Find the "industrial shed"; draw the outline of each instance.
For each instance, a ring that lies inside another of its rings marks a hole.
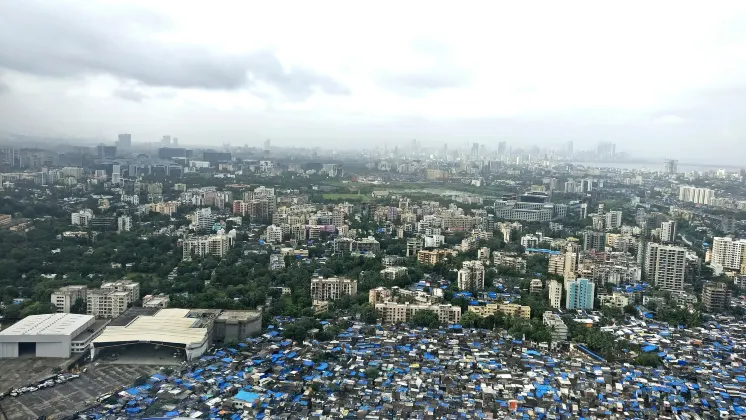
[[[203,319],[195,316],[187,309],[168,308],[159,310],[153,315],[140,314],[134,317],[125,319],[127,325],[122,325],[116,320],[108,325],[101,335],[93,340],[91,348],[91,358],[94,359],[100,350],[126,347],[145,344],[157,347],[167,347],[183,351],[187,360],[201,356],[209,346],[209,335]]]
[[[95,318],[90,315],[83,315],[64,313],[33,315],[25,318],[0,333],[0,358],[35,357],[60,358],[69,358],[73,350],[73,344],[82,351],[87,347],[86,341],[91,340],[97,331],[90,331],[95,328]]]

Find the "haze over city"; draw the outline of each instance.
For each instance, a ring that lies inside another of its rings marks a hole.
[[[368,6],[343,2],[312,3],[290,2],[255,3],[159,1],[25,1],[0,3],[0,135],[17,134],[113,142],[119,132],[133,133],[133,142],[156,142],[166,133],[177,135],[183,145],[247,144],[258,146],[268,137],[278,146],[316,146],[329,148],[382,147],[417,139],[424,145],[439,146],[447,142],[459,147],[476,141],[494,150],[502,140],[514,147],[560,148],[568,141],[574,141],[576,149],[595,147],[598,142],[612,142],[630,155],[642,158],[672,158],[690,162],[737,164],[744,159],[746,81],[746,3],[628,2],[612,6],[588,1],[554,3],[474,2],[456,5],[434,2],[377,2]]]

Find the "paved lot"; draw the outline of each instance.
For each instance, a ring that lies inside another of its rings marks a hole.
[[[6,397],[0,401],[8,420],[22,420],[35,419],[41,416],[59,415],[61,414],[68,415],[83,409],[101,395],[119,389],[131,386],[135,379],[142,375],[149,375],[157,371],[158,366],[136,365],[101,365],[97,367],[89,366],[87,373],[82,373],[80,378],[49,388],[16,397]]]
[[[28,385],[52,374],[52,369],[57,366],[64,365],[71,359],[45,358],[4,358],[0,363],[0,394],[7,392],[11,389]]]

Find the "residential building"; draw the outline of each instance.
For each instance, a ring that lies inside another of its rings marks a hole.
[[[490,303],[488,304],[479,306],[473,305],[468,307],[468,311],[473,312],[482,317],[484,317],[497,314],[499,312],[507,316],[517,318],[530,319],[531,311],[531,307],[528,306],[510,303]]]
[[[283,232],[281,226],[271,225],[266,228],[265,235],[266,241],[270,243],[281,243],[283,239]]]
[[[118,232],[123,232],[130,231],[132,226],[132,220],[130,216],[129,216],[124,215],[117,218]]]
[[[87,300],[87,314],[92,315],[96,318],[101,318],[112,319],[117,317],[123,313],[131,304],[130,295],[127,291],[116,291],[105,289],[94,289],[88,291]]]
[[[605,235],[603,232],[591,231],[582,231],[583,245],[583,251],[588,251],[592,250],[603,251],[605,250]]]
[[[130,302],[134,302],[140,300],[140,287],[139,283],[128,280],[118,280],[120,281],[108,282],[104,282],[101,286],[101,290],[115,292],[125,292],[129,295]]]
[[[495,251],[493,254],[493,263],[497,266],[512,269],[521,274],[525,274],[526,270],[526,261],[520,255],[516,254],[510,254],[502,252]]]
[[[379,287],[369,290],[369,303],[373,305],[390,301],[392,297],[392,291],[384,287]]]
[[[661,223],[660,234],[660,241],[665,244],[669,244],[675,242],[677,233],[676,230],[677,224],[676,226],[676,221],[670,220],[672,221],[665,221]]]
[[[327,301],[339,299],[341,296],[348,295],[353,296],[357,294],[357,282],[358,281],[346,278],[333,278],[313,278],[311,281],[311,296],[314,301]]]
[[[273,271],[281,270],[281,269],[285,268],[285,260],[283,255],[279,254],[271,254],[270,257],[269,269]]]
[[[367,253],[378,254],[380,251],[380,244],[374,237],[370,236],[359,240],[352,241],[351,251],[355,251],[363,253]]]
[[[434,250],[430,251],[426,250],[422,250],[417,252],[417,258],[420,263],[428,265],[434,265],[443,260],[448,253],[448,251],[444,250]]]
[[[147,295],[142,298],[142,306],[146,308],[168,308],[170,301],[169,295],[164,294],[160,294],[158,295]]]
[[[477,252],[477,257],[480,262],[485,265],[489,265],[491,261],[491,252],[489,248],[487,247],[481,247]]]
[[[622,224],[622,211],[611,211],[603,215],[605,219],[604,225],[607,230],[611,230],[620,228]]]
[[[629,298],[623,294],[616,292],[610,295],[603,295],[599,296],[599,301],[602,306],[607,306],[619,308],[623,308],[629,304]]]
[[[543,283],[541,279],[532,279],[531,281],[529,291],[530,289],[530,293],[541,293],[543,290]]]
[[[583,310],[592,310],[594,306],[594,300],[595,284],[588,279],[582,278],[566,281],[565,280],[567,291],[566,310],[573,310],[578,309]]]
[[[78,299],[80,299],[84,302],[86,302],[87,296],[87,287],[80,285],[63,286],[51,294],[51,303],[57,307],[56,313],[70,313],[72,308]]]
[[[707,312],[720,312],[726,309],[730,306],[730,302],[732,295],[731,291],[725,283],[718,282],[716,283],[708,283],[704,285],[702,295],[702,302],[704,307]]]
[[[394,280],[405,277],[407,273],[407,267],[387,267],[380,271],[381,278],[384,280]]]
[[[190,260],[193,255],[200,257],[211,255],[221,258],[226,255],[230,248],[234,246],[235,242],[236,231],[232,230],[227,234],[221,230],[215,235],[192,237],[183,240],[183,260]]]
[[[679,200],[681,201],[694,203],[696,204],[711,205],[714,198],[714,191],[710,189],[706,188],[699,188],[691,186],[679,186]]]
[[[669,245],[664,245],[650,242],[647,246],[645,258],[644,272],[646,280],[663,290],[676,291],[683,290],[686,268],[686,258],[687,250],[686,248]]]
[[[376,304],[375,309],[380,313],[383,323],[407,323],[411,321],[416,313],[423,310],[427,310],[436,313],[440,322],[444,324],[455,324],[460,322],[461,314],[461,307],[448,304],[414,304],[406,303],[386,302]]]
[[[482,290],[485,286],[485,270],[481,261],[464,261],[462,264],[462,268],[458,272],[458,286],[460,290]]]
[[[561,308],[563,295],[562,292],[563,287],[561,283],[555,280],[551,280],[549,283],[549,303],[551,307],[557,309]]]
[[[408,238],[406,242],[406,256],[408,257],[417,255],[423,248],[423,242],[421,238],[417,237],[415,238]]]
[[[71,224],[75,226],[88,226],[93,218],[93,213],[91,209],[85,209],[71,214]]]
[[[746,239],[742,239],[736,240],[731,237],[715,237],[713,240],[710,262],[711,265],[717,265],[721,267],[725,270],[741,271],[743,261],[746,256]]]
[[[568,329],[566,325],[559,315],[555,314],[550,311],[545,311],[542,318],[543,324],[550,328],[551,332],[551,342],[558,342],[567,341]]]

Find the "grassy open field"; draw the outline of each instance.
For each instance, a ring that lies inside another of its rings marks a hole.
[[[324,199],[329,200],[340,200],[357,201],[361,201],[365,202],[370,201],[370,197],[366,194],[348,193],[324,193],[322,195]]]

